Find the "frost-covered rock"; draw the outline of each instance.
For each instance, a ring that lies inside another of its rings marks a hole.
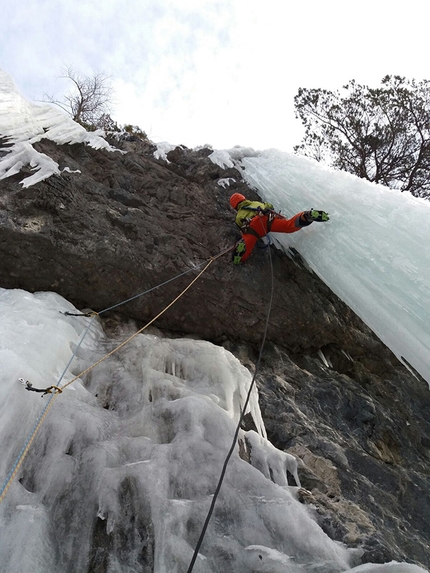
[[[32,104],[22,97],[17,90],[11,77],[0,69],[0,133],[3,146],[5,150],[0,156],[0,180],[10,177],[20,172],[23,167],[29,165],[34,174],[21,180],[23,187],[28,187],[53,175],[61,173],[58,164],[51,158],[35,149],[34,144],[43,139],[47,139],[59,144],[85,143],[96,149],[116,150],[103,139],[104,132],[87,132],[84,128],[67,116],[64,112],[52,105],[46,104]]]

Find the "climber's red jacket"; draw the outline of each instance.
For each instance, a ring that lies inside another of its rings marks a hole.
[[[293,233],[310,224],[303,216],[303,212],[298,213],[291,218],[287,219],[280,215],[273,212],[266,212],[274,208],[272,204],[246,200],[238,204],[237,208],[236,223],[240,228],[242,232],[242,237],[246,247],[245,253],[240,257],[242,262],[248,258],[253,250],[258,239],[266,236],[268,232],[289,233]],[[262,211],[256,211],[259,207]]]

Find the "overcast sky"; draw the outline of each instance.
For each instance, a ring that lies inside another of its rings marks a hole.
[[[339,88],[351,79],[376,87],[385,74],[397,74],[416,79],[430,79],[427,15],[422,12],[425,2],[416,0],[401,3],[388,0],[199,0],[0,0],[0,67],[12,75],[21,93],[32,101],[42,99],[45,93],[58,97],[69,88],[66,80],[58,79],[63,68],[70,65],[82,75],[103,72],[111,77],[115,98],[111,116],[119,122],[139,125],[154,142],[166,141],[191,147],[208,143],[219,149],[240,145],[263,149],[274,147],[288,152],[301,141],[301,122],[294,118],[294,97],[299,87]]]

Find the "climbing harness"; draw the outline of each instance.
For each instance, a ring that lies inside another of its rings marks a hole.
[[[230,449],[225,459],[216,489],[213,495],[210,507],[199,538],[190,563],[187,573],[191,573],[194,567],[195,562],[198,556],[200,548],[204,539],[208,525],[214,509],[226,472],[228,463],[236,446],[240,428],[246,412],[259,368],[267,336],[270,316],[273,303],[274,291],[274,279],[272,258],[270,248],[269,255],[271,274],[271,282],[270,297],[263,335],[258,357],[254,372],[243,408],[235,431]]]
[[[271,230],[273,221],[277,215],[272,209],[263,209],[259,208],[249,208],[249,210],[256,211],[257,213],[254,217],[245,219],[243,225],[239,227],[244,235],[248,234],[256,237],[263,245],[261,246],[257,244],[259,248],[267,248],[271,242],[269,234]],[[236,245],[232,260],[234,265],[239,265],[246,251],[246,241],[242,238]],[[258,224],[260,221],[261,233],[250,225],[254,221]],[[264,244],[264,239],[265,237],[269,238],[267,244]],[[262,217],[267,217],[263,222]]]
[[[240,228],[243,234],[250,234],[260,239],[264,236],[271,231],[272,224],[277,214],[272,210],[267,209],[263,210],[259,208],[249,208],[249,210],[257,211],[257,215],[251,218],[246,219],[243,224]],[[256,217],[261,217],[263,216],[267,216],[267,224],[265,230],[262,222],[262,226],[263,236],[256,230],[250,226],[252,221],[254,221]]]
[[[45,389],[34,389],[30,383],[26,383],[23,379],[20,379],[21,383],[25,383],[27,390],[51,395],[49,399],[37,420],[17,457],[13,466],[6,478],[4,483],[0,491],[0,503],[2,502],[9,488],[16,476],[41,426],[56,398],[65,388],[83,376],[109,357],[119,350],[135,337],[146,329],[179,300],[210,266],[213,262],[225,254],[234,249],[234,245],[226,249],[208,260],[170,280],[173,280],[204,265],[203,269],[173,301],[148,323],[107,354],[71,380],[61,386],[59,386],[84,339],[92,325],[93,321],[101,312],[83,313],[81,316],[91,317],[91,319],[82,335],[80,340],[61,375],[57,385],[49,387]],[[140,296],[160,286],[160,285],[133,297],[102,311],[106,312]],[[166,281],[164,284],[171,281]]]
[[[269,233],[271,230],[272,224],[275,218],[275,213],[272,211],[271,211],[268,216],[267,227],[267,232]]]

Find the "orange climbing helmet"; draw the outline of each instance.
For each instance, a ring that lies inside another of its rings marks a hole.
[[[230,198],[230,205],[231,205],[233,209],[237,209],[238,204],[246,200],[246,197],[243,195],[239,193],[234,193]]]

